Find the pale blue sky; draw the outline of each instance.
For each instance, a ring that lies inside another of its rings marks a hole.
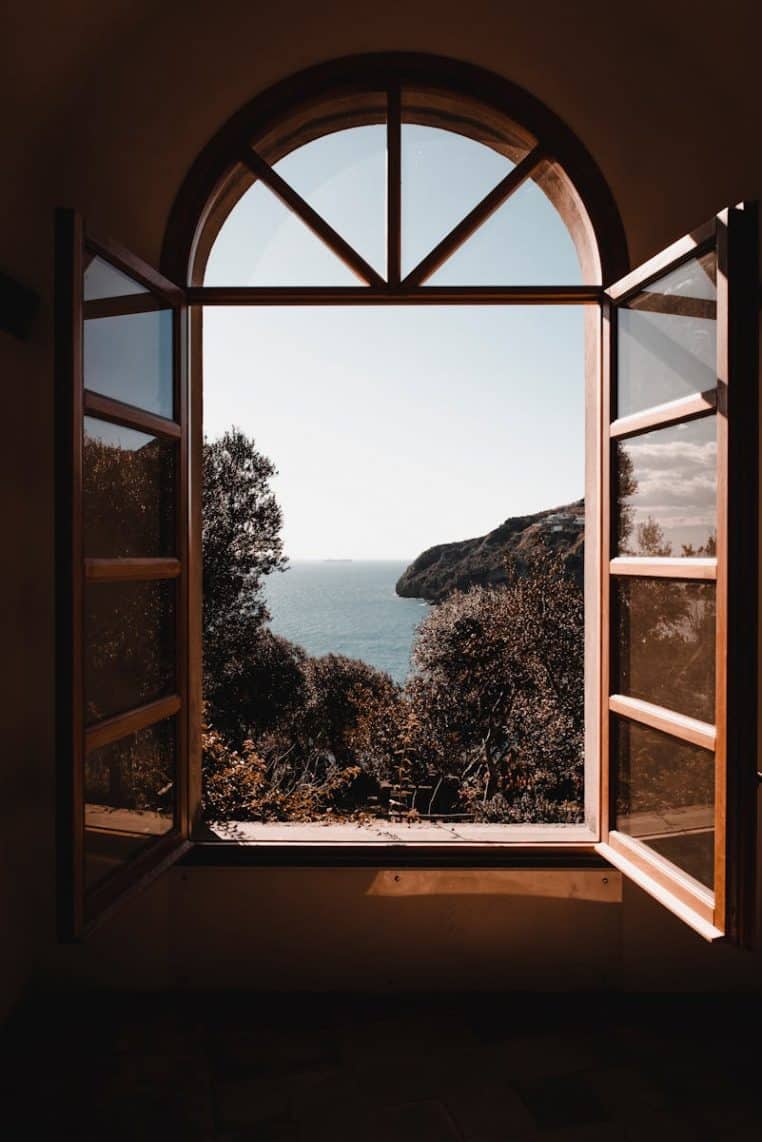
[[[206,309],[204,321],[205,388],[204,431],[213,438],[233,423],[252,436],[280,470],[272,484],[284,511],[285,549],[290,558],[412,558],[429,545],[485,533],[510,516],[567,503],[583,494],[584,436],[583,315],[581,307],[273,308]],[[486,147],[450,133],[406,125],[403,129],[403,269],[410,269],[510,168],[509,162]],[[282,160],[277,169],[379,270],[383,270],[385,231],[383,127],[364,127],[320,139]],[[564,226],[542,192],[531,183],[511,199],[432,280],[432,284],[575,284],[581,280],[576,254]],[[260,184],[256,184],[234,209],[211,254],[206,284],[358,284],[355,278]]]

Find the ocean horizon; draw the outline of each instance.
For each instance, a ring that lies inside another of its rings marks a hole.
[[[416,628],[430,608],[422,600],[401,598],[395,594],[395,584],[411,560],[364,560],[327,558],[311,560],[293,560],[286,571],[273,573],[266,578],[264,585],[265,600],[271,615],[270,628],[276,633],[301,646],[309,655],[318,656],[333,653],[359,659],[389,674],[397,683],[403,683],[410,672],[410,655]]]

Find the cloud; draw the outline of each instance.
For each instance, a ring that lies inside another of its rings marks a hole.
[[[685,439],[686,434],[706,436],[707,432],[714,432],[713,422],[703,422],[659,431],[649,438],[644,438],[623,442],[620,447],[631,459],[636,490],[625,502],[639,513],[647,511],[661,520],[663,526],[667,526],[667,518],[685,518],[697,515],[702,522],[713,520],[716,501],[716,457],[717,447],[715,439]]]
[[[630,506],[661,505],[680,505],[693,504],[707,507],[716,503],[716,485],[714,479],[704,476],[692,476],[679,472],[668,474],[658,473],[640,482],[635,493],[626,499]]]
[[[671,441],[655,441],[625,442],[623,447],[631,457],[635,467],[648,461],[654,462],[660,467],[675,463],[699,465],[704,467],[713,468],[716,463],[717,444],[715,440],[700,442],[673,440]]]

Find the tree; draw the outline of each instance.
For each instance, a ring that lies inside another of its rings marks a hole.
[[[638,487],[634,474],[634,467],[630,454],[625,446],[618,444],[616,448],[616,486],[617,508],[616,520],[617,524],[617,552],[624,554],[634,554],[627,547],[633,528],[634,510],[632,506],[632,499],[636,492]]]
[[[220,733],[219,725],[206,725],[203,735],[205,787],[204,802],[207,815],[247,820],[314,820],[333,813],[336,819],[367,814],[371,798],[379,795],[377,776],[359,761],[355,741],[356,725],[366,702],[397,690],[389,677],[363,662],[333,654],[309,659],[302,650],[264,630],[259,636],[269,637],[276,659],[261,657],[252,670],[260,670],[265,696],[257,695],[249,674],[245,676],[238,695],[230,694],[234,714],[246,725],[240,709],[250,709],[253,700],[268,701],[269,723],[257,716],[247,736],[240,727]],[[296,685],[285,663],[291,663],[299,670],[299,681]],[[278,689],[279,665],[282,684]]]
[[[640,522],[636,528],[637,540],[636,550],[639,555],[653,558],[670,557],[672,553],[672,545],[665,537],[663,527],[658,521],[649,515],[646,520]]]
[[[367,704],[394,697],[398,690],[390,676],[360,660],[337,654],[328,654],[324,656],[308,659],[306,671],[309,685],[309,700],[302,713],[300,731],[313,748],[325,750],[341,762],[350,763],[355,761],[357,719]]]
[[[260,625],[269,617],[262,596],[262,582],[265,576],[287,566],[281,535],[282,512],[269,485],[270,479],[277,473],[274,464],[256,449],[255,441],[233,427],[214,442],[204,442],[202,510],[204,620],[205,642],[214,634],[221,624],[242,618],[252,618]]]
[[[245,740],[274,730],[282,723],[291,722],[307,702],[308,682],[306,674],[307,655],[302,649],[260,624],[258,616],[244,615],[217,627],[205,652],[204,694],[209,719],[234,749],[241,749]]]
[[[426,784],[431,790],[429,804],[444,812],[443,798],[456,796],[461,811],[469,811],[477,819],[503,821],[571,821],[581,819],[584,711],[583,592],[565,572],[559,557],[540,551],[520,577],[509,564],[507,586],[456,592],[437,606],[418,628],[413,650],[415,673],[396,700],[379,702],[366,713],[367,724],[360,723],[365,747],[399,783]]]
[[[267,728],[274,718],[267,694],[278,699],[288,709],[288,679],[297,690],[301,684],[299,651],[264,634],[263,627],[269,617],[263,596],[264,576],[286,567],[281,535],[282,513],[268,482],[277,472],[272,462],[258,451],[253,440],[234,427],[212,443],[205,440],[203,453],[202,532],[203,558],[203,635],[204,689],[214,725],[237,738],[239,745],[259,717]]]

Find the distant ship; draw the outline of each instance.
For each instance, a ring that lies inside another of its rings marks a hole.
[[[350,558],[325,558],[322,562],[331,563],[350,563],[354,561]]]

